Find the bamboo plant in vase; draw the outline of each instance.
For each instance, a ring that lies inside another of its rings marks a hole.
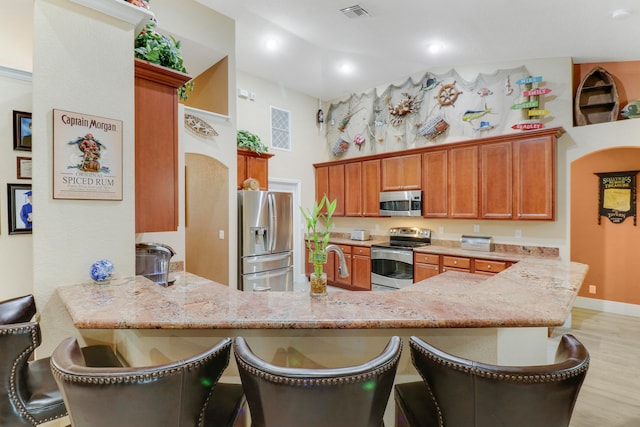
[[[312,210],[305,211],[301,206],[300,209],[307,223],[307,246],[309,250],[309,262],[313,264],[313,271],[310,275],[310,292],[311,296],[321,296],[326,295],[327,289],[327,275],[323,270],[323,266],[327,261],[327,248],[330,236],[330,227],[334,224],[330,221],[336,208],[337,198],[330,202],[325,193],[319,204],[316,199]],[[324,230],[319,229],[323,224]],[[326,212],[322,211],[326,205]]]

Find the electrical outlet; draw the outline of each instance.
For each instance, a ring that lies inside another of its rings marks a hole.
[[[219,230],[219,239],[223,240],[225,238],[225,234],[224,230]]]
[[[438,230],[439,235],[440,234],[443,234],[444,232],[444,227],[440,226]]]
[[[520,229],[516,229],[515,232],[515,237],[517,238],[521,238],[522,236],[522,230]]]
[[[589,285],[589,293],[592,294],[596,294],[596,285]]]
[[[473,227],[473,231],[477,233],[478,232],[480,232],[480,225],[478,224],[474,224]]]

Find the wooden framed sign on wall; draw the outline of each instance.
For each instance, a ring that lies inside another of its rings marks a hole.
[[[53,199],[106,200],[122,200],[122,191],[123,187],[122,174],[123,151],[122,144],[123,121],[61,110],[53,110],[53,161]]]
[[[599,178],[599,201],[598,224],[601,224],[601,217],[605,216],[614,224],[622,223],[627,217],[633,217],[634,227],[637,223],[636,206],[636,176],[640,171],[634,171],[613,172],[599,173],[595,173]]]

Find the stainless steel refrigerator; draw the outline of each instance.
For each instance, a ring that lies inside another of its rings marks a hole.
[[[239,190],[238,195],[238,261],[240,289],[247,291],[292,291],[294,279],[293,272],[293,212],[292,193],[244,190]]]

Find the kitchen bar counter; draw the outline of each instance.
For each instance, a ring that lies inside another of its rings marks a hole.
[[[587,265],[543,258],[528,257],[495,276],[485,277],[463,273],[447,272],[418,283],[407,289],[391,292],[334,292],[325,297],[313,298],[306,292],[284,292],[249,293],[236,290],[189,273],[177,273],[175,285],[165,288],[139,276],[114,280],[105,285],[86,283],[61,287],[57,290],[76,327],[82,329],[328,329],[427,328],[543,327],[563,325],[588,269]]]

